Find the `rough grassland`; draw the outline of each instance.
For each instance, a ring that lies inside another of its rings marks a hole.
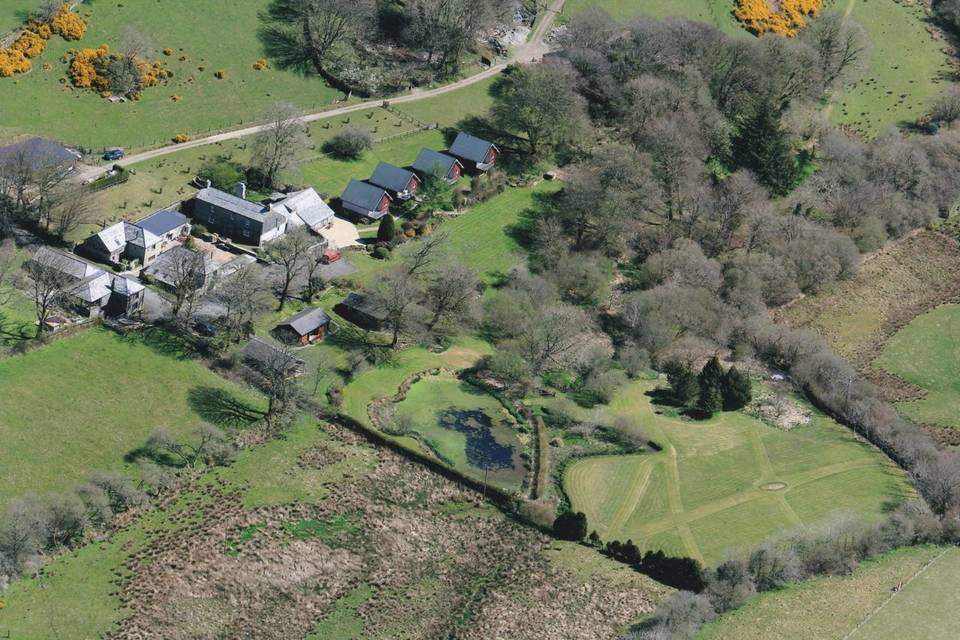
[[[197,362],[177,357],[170,344],[149,345],[134,337],[122,338],[105,329],[91,329],[30,352],[0,360],[0,469],[0,505],[28,492],[41,495],[70,488],[94,470],[123,468],[123,456],[143,443],[152,430],[163,427],[179,434],[190,434],[204,421],[215,422],[224,418],[222,402],[233,398],[257,408],[260,402],[256,397],[216,376]]]
[[[643,548],[683,553],[710,563],[720,560],[726,551],[757,544],[787,528],[820,520],[834,510],[847,509],[872,517],[913,494],[906,480],[878,451],[856,439],[848,430],[819,415],[812,425],[784,431],[765,425],[742,413],[723,413],[705,422],[691,422],[657,414],[645,393],[654,387],[654,382],[636,381],[620,390],[609,405],[610,416],[630,416],[664,448],[661,453],[587,458],[570,465],[564,476],[564,487],[575,509],[586,512],[591,529],[596,529],[603,540],[632,539]],[[785,489],[768,490],[768,483],[785,483]]]
[[[791,586],[781,591],[764,594],[705,628],[697,635],[698,640],[833,640],[844,638],[880,606],[881,610],[849,638],[860,640],[903,640],[910,638],[941,640],[955,637],[958,622],[957,582],[960,571],[960,553],[954,548],[939,558],[944,549],[936,547],[915,547],[896,551],[864,564],[850,576],[819,578]],[[892,589],[900,583],[905,583],[936,558],[933,564],[895,595]]]
[[[957,411],[960,401],[960,305],[949,304],[937,308],[917,318],[890,339],[882,356],[875,361],[876,365],[923,389],[926,393],[922,399],[898,403],[898,410],[906,417],[919,424],[932,424],[960,428],[960,416]]]
[[[679,16],[702,22],[709,23],[732,35],[741,35],[746,33],[732,15],[733,0],[568,0],[563,7],[563,16],[566,20],[592,6],[600,7],[606,11],[614,18],[622,22],[636,16],[648,16],[656,18]]]
[[[5,127],[60,139],[67,143],[97,148],[105,146],[143,147],[166,143],[177,133],[197,134],[250,123],[276,100],[289,100],[308,110],[319,110],[341,95],[316,78],[303,78],[289,72],[275,70],[255,71],[252,64],[265,55],[256,34],[260,22],[256,14],[268,5],[268,0],[243,0],[226,5],[213,0],[166,0],[162,2],[84,3],[79,9],[90,25],[84,40],[69,43],[52,37],[43,56],[35,60],[33,73],[0,80],[0,109]],[[74,90],[59,82],[66,74],[66,64],[59,60],[69,49],[107,44],[116,49],[124,29],[132,23],[151,36],[158,56],[166,62],[175,74],[168,85],[150,88],[139,102],[114,105],[89,90]],[[5,24],[11,21],[7,2],[0,9]],[[175,54],[166,58],[160,51],[172,48]],[[214,72],[224,70],[225,79],[215,79]],[[174,95],[182,97],[178,102],[170,98]]]
[[[897,2],[893,0],[837,0],[834,8],[838,11],[850,10],[850,16],[864,27],[872,44],[872,50],[869,67],[855,85],[835,98],[831,116],[836,123],[848,125],[854,130],[866,136],[875,136],[889,126],[911,124],[924,113],[930,98],[949,86],[950,63],[944,49],[949,45],[940,36],[931,34],[929,19],[922,3]]]
[[[303,417],[280,439],[243,451],[234,466],[211,471],[112,537],[53,560],[41,576],[16,583],[3,594],[7,607],[0,612],[0,635],[35,640],[112,637],[269,637],[284,640],[305,638],[428,638],[449,630],[466,639],[497,637],[541,637],[560,632],[565,637],[616,636],[671,591],[579,545],[559,543],[519,525],[458,487],[388,452],[375,449],[352,434]]]

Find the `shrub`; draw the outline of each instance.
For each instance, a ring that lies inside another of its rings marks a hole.
[[[168,57],[173,55],[174,52],[172,48],[166,48],[163,50],[163,54]]]
[[[239,181],[243,180],[244,176],[242,166],[238,163],[226,159],[222,157],[212,158],[205,162],[198,173],[198,177],[204,180],[209,180],[214,187],[223,191],[232,192]]]
[[[692,638],[703,623],[711,620],[716,616],[708,596],[695,594],[688,591],[681,591],[672,595],[659,606],[654,615],[652,621],[656,626],[665,631],[665,637],[678,640]]]
[[[266,70],[270,68],[269,62],[265,59],[261,58],[256,61],[253,65],[253,68],[258,71]]]
[[[823,0],[778,0],[779,11],[774,8],[774,4],[766,0],[738,0],[734,16],[751,31],[757,34],[771,32],[788,36],[795,36],[806,23],[806,16],[815,15],[822,9]]]
[[[396,238],[396,226],[395,221],[392,215],[388,213],[381,219],[377,233],[377,241],[385,243],[392,243]]]
[[[180,144],[189,141],[189,136],[185,133],[177,133],[171,140],[176,144]]]
[[[71,11],[69,3],[64,3],[51,22],[50,27],[52,31],[67,40],[79,40],[86,34],[87,26],[83,19],[77,14]]]
[[[224,79],[227,73],[223,70],[218,70],[214,74],[217,79]]]
[[[357,160],[367,151],[373,148],[374,143],[372,134],[365,130],[349,127],[338,133],[323,145],[323,151],[337,159],[344,160]]]
[[[385,246],[381,245],[376,247],[372,253],[372,256],[377,259],[384,260],[388,260],[391,256],[391,252],[389,248]]]
[[[587,520],[586,515],[581,512],[576,512],[568,511],[558,515],[553,524],[553,528],[556,535],[563,540],[576,541],[582,540],[587,534]]]
[[[6,48],[0,48],[0,77],[9,77],[15,74],[25,73],[31,70],[32,64],[22,51]]]
[[[105,67],[110,57],[110,51],[108,45],[101,45],[101,47],[82,49],[76,52],[70,64],[68,74],[73,85],[78,88],[93,88],[99,91],[107,91],[109,87],[109,79],[99,71]]]
[[[13,49],[20,51],[28,58],[33,58],[37,57],[43,53],[46,44],[46,40],[36,33],[27,29],[14,43],[12,46]]]

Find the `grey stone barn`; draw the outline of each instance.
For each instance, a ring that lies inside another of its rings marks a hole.
[[[285,233],[287,225],[287,217],[283,212],[214,188],[210,187],[198,191],[193,203],[193,218],[195,223],[201,224],[209,230],[238,243],[255,246],[261,246]]]
[[[77,257],[47,248],[42,246],[34,255],[32,260],[49,268],[55,269],[67,276],[70,282],[63,292],[64,298],[61,302],[62,306],[79,315],[90,317],[127,317],[135,315],[142,309],[144,292],[144,286],[133,280],[114,274],[109,273]]]

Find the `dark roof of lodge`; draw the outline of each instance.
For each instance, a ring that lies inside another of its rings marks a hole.
[[[472,162],[479,163],[485,162],[490,148],[494,146],[491,142],[482,139],[460,131],[448,152],[455,156],[467,159]]]
[[[308,307],[278,324],[277,327],[288,327],[301,336],[308,335],[319,328],[329,323],[331,319],[322,309]]]
[[[241,216],[249,218],[261,223],[265,221],[265,215],[270,209],[262,205],[236,196],[212,187],[208,187],[199,191],[196,196],[197,200],[211,204]]]
[[[381,187],[375,186],[366,182],[359,181],[355,179],[351,179],[341,198],[343,202],[347,202],[369,211],[376,211],[380,210],[380,205],[384,195],[386,195],[385,190]]]
[[[371,317],[381,320],[386,320],[388,313],[382,301],[377,297],[357,292],[351,292],[340,304],[347,308],[361,312]]]
[[[0,160],[22,153],[26,162],[34,169],[41,169],[56,164],[76,162],[79,158],[76,154],[57,142],[39,137],[34,137],[18,142],[0,147]]]
[[[161,236],[187,223],[187,218],[179,212],[168,209],[162,209],[133,224],[157,236]]]
[[[370,178],[369,182],[373,184],[395,192],[401,192],[407,190],[411,180],[416,178],[416,175],[410,171],[385,162],[380,161]]]
[[[422,148],[413,164],[413,168],[425,174],[429,174],[433,172],[435,166],[440,165],[445,172],[449,173],[455,163],[459,162],[457,159],[450,155],[426,148]]]

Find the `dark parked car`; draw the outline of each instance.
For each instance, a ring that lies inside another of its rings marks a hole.
[[[124,150],[121,148],[113,148],[106,151],[103,156],[104,160],[111,161],[121,160],[124,156]]]
[[[194,322],[194,330],[200,335],[206,337],[215,337],[217,334],[217,327],[209,320],[200,319]]]

